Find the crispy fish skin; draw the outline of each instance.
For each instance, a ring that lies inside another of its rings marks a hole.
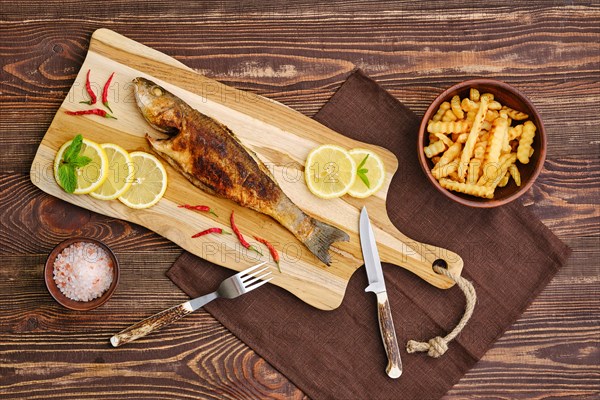
[[[279,186],[270,172],[255,153],[245,147],[228,127],[192,108],[182,100],[151,81],[144,78],[139,77],[133,80],[137,105],[145,119],[156,129],[169,135],[169,139],[158,139],[146,135],[151,147],[163,158],[197,187],[209,193],[232,200],[243,206],[271,216],[297,237],[318,258],[327,265],[332,261],[328,251],[331,244],[337,241],[349,241],[349,236],[342,230],[308,216],[288,198]]]

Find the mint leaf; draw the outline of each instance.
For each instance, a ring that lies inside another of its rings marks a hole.
[[[367,187],[368,188],[370,189],[370,183],[367,176],[363,173],[360,173],[359,171],[358,176]]]
[[[368,169],[362,167],[365,165],[365,164],[369,156],[369,154],[367,154],[357,167],[357,174],[358,176],[366,186],[370,189],[370,183],[367,176],[366,177],[366,173],[368,173]]]
[[[363,167],[367,160],[369,156],[369,155],[368,153],[358,166],[357,169],[359,170]]]
[[[75,167],[70,164],[60,164],[58,171],[58,175],[60,184],[64,190],[68,193],[72,193],[75,191],[77,184],[77,180],[75,172]]]
[[[86,156],[78,156],[81,150],[83,139],[82,135],[80,134],[73,138],[72,142],[65,150],[60,164],[58,170],[58,178],[60,186],[68,193],[73,193],[77,186],[77,182],[76,169],[83,167],[90,163],[91,159]]]
[[[370,183],[367,176],[366,177],[366,173],[368,173],[368,169],[362,167],[365,165],[365,164],[369,156],[369,154],[367,154],[357,167],[357,175],[367,187],[368,188],[370,189]]]
[[[70,161],[69,164],[75,167],[76,168],[81,168],[87,165],[92,161],[90,157],[84,156],[78,156]]]
[[[63,162],[67,163],[78,156],[82,146],[83,136],[80,134],[73,139],[71,144],[68,146],[63,155]]]

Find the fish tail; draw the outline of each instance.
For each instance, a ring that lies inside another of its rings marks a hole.
[[[349,241],[349,235],[343,231],[329,224],[311,218],[311,222],[313,226],[313,230],[303,242],[308,249],[320,260],[327,265],[330,265],[331,259],[329,252],[329,248],[333,242],[342,241]]]

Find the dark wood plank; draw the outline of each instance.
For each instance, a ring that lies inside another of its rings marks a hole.
[[[598,297],[598,277],[574,278],[560,274],[544,291],[514,325],[498,341],[485,357],[452,388],[444,398],[448,400],[469,398],[478,399],[549,399],[562,398],[595,399],[599,394],[598,362],[600,358],[597,335],[600,305]]]
[[[61,241],[74,236],[90,236],[102,241],[117,251],[131,249],[137,252],[152,251],[177,254],[181,252],[180,248],[171,242],[142,227],[116,219],[111,219],[64,202],[42,192],[33,185],[28,176],[17,174],[0,174],[0,190],[4,194],[0,200],[0,207],[3,211],[2,228],[0,234],[1,254],[34,254],[48,252]]]
[[[185,296],[163,275],[181,249],[145,229],[61,203],[35,189],[28,177],[34,152],[82,63],[92,30],[107,27],[177,58],[203,74],[277,100],[312,116],[333,94],[353,68],[360,67],[418,114],[422,114],[435,95],[453,83],[475,76],[497,77],[515,85],[529,96],[541,113],[550,137],[547,162],[541,177],[523,200],[556,233],[575,250],[567,265],[517,322],[445,398],[451,399],[476,398],[597,398],[599,394],[598,298],[600,267],[600,119],[596,110],[600,100],[600,3],[592,1],[520,1],[490,7],[489,1],[457,2],[365,2],[356,0],[334,3],[303,0],[284,5],[277,1],[246,2],[222,1],[189,3],[148,1],[138,4],[118,0],[105,7],[90,2],[26,1],[10,7],[3,2],[0,15],[0,55],[4,63],[0,73],[0,260],[0,398],[78,398],[83,390],[92,398],[116,398],[126,392],[128,398],[303,398],[302,392],[203,311],[136,344],[123,354],[110,348],[107,337],[129,324],[183,300]],[[81,314],[63,310],[50,299],[40,277],[45,256],[57,242],[76,234],[92,235],[108,242],[127,267],[116,295],[107,305],[91,313]]]
[[[222,4],[185,7],[185,17],[181,17],[181,6],[177,11],[169,10],[161,15],[161,38],[148,36],[146,26],[155,23],[156,2],[141,11],[139,16],[107,22],[94,11],[95,18],[67,17],[48,27],[47,18],[58,12],[68,16],[61,4],[50,2],[42,13],[29,15],[26,23],[12,22],[33,6],[23,5],[23,10],[6,12],[7,21],[0,32],[4,44],[0,52],[5,61],[0,88],[6,111],[0,119],[2,126],[18,125],[18,129],[6,129],[11,136],[8,142],[14,145],[25,137],[24,146],[14,146],[3,168],[25,172],[41,135],[72,82],[85,54],[90,34],[95,28],[108,27],[175,57],[201,72],[240,88],[256,91],[312,115],[335,90],[354,67],[361,67],[420,115],[437,93],[453,83],[478,75],[492,76],[509,81],[525,91],[540,109],[547,125],[560,121],[561,132],[575,142],[551,141],[549,154],[585,156],[590,143],[600,140],[599,132],[592,123],[594,116],[593,107],[586,106],[599,90],[597,47],[593,38],[600,34],[596,22],[600,17],[600,8],[592,4],[566,8],[562,2],[535,2],[519,7],[486,9],[484,1],[445,11],[442,19],[440,11],[416,13],[410,4],[366,6],[361,2],[351,2],[311,15],[304,15],[308,4],[293,5],[285,12],[255,12],[255,6],[241,7],[237,11],[250,13],[243,16],[234,12],[218,14]],[[18,114],[24,109],[44,114],[40,125],[32,127],[30,116]],[[379,13],[370,9],[387,7],[387,13]],[[117,10],[127,8],[125,3],[116,3]],[[265,4],[264,11],[274,7]],[[358,12],[365,17],[355,19]]]

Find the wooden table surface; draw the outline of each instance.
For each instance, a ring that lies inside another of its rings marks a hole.
[[[83,61],[92,31],[104,26],[168,54],[204,74],[231,85],[267,96],[311,116],[326,102],[354,68],[360,67],[420,116],[436,95],[454,83],[474,76],[493,77],[509,82],[526,93],[541,113],[549,136],[548,158],[540,178],[523,200],[574,251],[567,265],[476,366],[446,395],[446,399],[481,398],[597,398],[600,394],[599,322],[600,318],[600,4],[596,1],[518,1],[493,4],[486,1],[370,2],[348,0],[343,2],[300,0],[284,6],[277,1],[215,1],[192,5],[184,2],[87,2],[46,0],[2,3],[0,12],[0,52],[2,59],[0,90],[0,212],[0,397],[53,399],[82,398],[304,398],[304,393],[202,310],[161,334],[150,337],[146,350],[110,349],[107,338],[129,324],[187,298],[164,274],[182,249],[146,229],[64,204],[33,187],[28,174],[35,151]],[[125,266],[117,293],[109,303],[92,313],[68,312],[55,303],[44,288],[42,272],[46,256],[60,240],[77,235],[89,235],[108,242]]]

